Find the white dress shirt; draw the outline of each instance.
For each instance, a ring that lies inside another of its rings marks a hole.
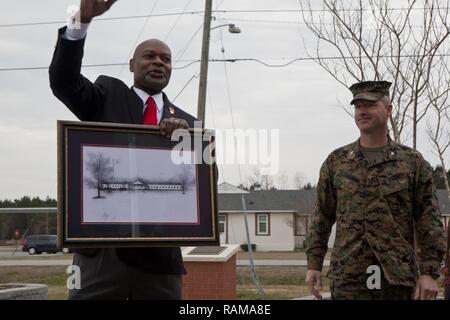
[[[163,101],[163,94],[161,93],[157,93],[159,94],[152,95],[157,107],[157,121],[158,125],[160,123],[163,111],[164,102]],[[146,106],[146,102],[147,100],[150,95],[144,91],[140,89],[133,86],[133,88],[132,88],[141,99],[143,102],[143,113],[145,112]]]

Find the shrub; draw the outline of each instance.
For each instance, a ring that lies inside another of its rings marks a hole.
[[[248,251],[248,245],[246,244],[241,244],[240,247],[243,251]],[[252,251],[256,251],[256,244],[251,244]]]

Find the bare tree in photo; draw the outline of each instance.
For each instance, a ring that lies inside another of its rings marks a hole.
[[[261,174],[261,170],[257,167],[254,167],[252,175],[246,177],[249,185],[249,190],[272,190],[276,189],[272,177],[269,175],[265,175]]]
[[[113,167],[110,158],[106,157],[101,153],[93,153],[89,152],[87,155],[87,159],[85,163],[86,169],[89,175],[90,176],[85,177],[85,182],[87,186],[93,189],[97,189],[97,195],[94,199],[102,198],[101,195],[101,188],[103,183],[110,181],[113,177]]]
[[[427,126],[427,134],[433,148],[433,152],[439,159],[442,170],[442,175],[449,200],[450,202],[450,188],[447,173],[447,167],[444,159],[444,155],[450,145],[450,118],[449,111],[450,111],[448,103],[449,94],[448,90],[445,94],[441,95],[438,90],[433,90],[434,87],[431,87],[429,95],[435,98],[431,101],[433,101],[431,105],[433,113],[431,116],[432,117],[433,125],[428,121]],[[450,79],[448,78],[438,77],[434,79],[437,83],[435,84],[450,87]]]
[[[279,189],[281,190],[285,190],[289,188],[289,177],[285,171],[278,176],[277,183]]]
[[[293,177],[293,181],[294,187],[296,190],[301,190],[304,185],[306,180],[305,175],[300,171],[296,171]]]
[[[355,82],[374,80],[387,80],[392,82],[391,93],[394,109],[389,123],[395,142],[404,143],[412,137],[412,145],[416,149],[418,125],[424,118],[430,107],[433,97],[428,96],[430,86],[436,85],[429,78],[439,73],[447,78],[450,77],[447,59],[441,59],[449,54],[446,44],[450,34],[449,15],[449,1],[425,0],[421,1],[411,0],[400,1],[380,0],[324,0],[320,2],[309,0],[299,0],[303,20],[316,39],[313,51],[310,43],[304,44],[309,56],[341,84],[346,87]],[[438,87],[433,87],[441,95],[450,90],[448,86]],[[345,109],[347,113],[352,114],[353,110],[348,105]],[[317,3],[321,3],[323,7],[317,7]]]
[[[182,186],[183,195],[184,193],[185,195],[185,191],[189,190],[190,187],[195,186],[195,173],[192,169],[191,171],[192,166],[183,164],[179,166],[181,166],[181,170],[179,174],[176,179]]]

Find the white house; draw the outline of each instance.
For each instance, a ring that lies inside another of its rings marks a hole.
[[[308,229],[308,224],[315,205],[316,195],[316,190],[270,190],[246,191],[226,183],[221,183],[218,188],[219,198],[218,202],[219,208],[219,227],[221,244],[247,244],[244,208],[241,198],[244,198],[247,215],[248,228],[251,243],[256,245],[256,251],[290,251],[304,247],[304,242]],[[450,216],[450,204],[445,190],[438,190],[437,193],[444,224],[447,227]],[[335,226],[333,226],[328,245],[333,246],[335,235]]]

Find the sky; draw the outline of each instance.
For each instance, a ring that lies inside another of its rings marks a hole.
[[[357,140],[359,133],[352,118],[346,114],[338,101],[351,101],[351,93],[312,61],[301,60],[282,67],[270,67],[254,61],[209,62],[208,95],[206,110],[206,127],[223,132],[228,129],[277,130],[279,138],[279,168],[273,178],[276,183],[280,174],[288,175],[291,188],[294,174],[301,171],[306,182],[316,183],[322,162],[332,150]],[[56,126],[57,120],[78,120],[53,94],[49,87],[48,70],[57,37],[57,31],[69,17],[68,10],[71,6],[80,4],[77,0],[26,0],[22,1],[0,0],[0,69],[38,67],[44,69],[28,70],[0,71],[0,199],[14,199],[24,195],[56,198],[57,189],[57,157]],[[164,91],[174,104],[193,115],[197,115],[198,77],[200,65],[196,60],[200,60],[203,17],[202,13],[179,15],[163,15],[169,13],[204,11],[204,0],[140,0],[126,1],[120,0],[100,18],[152,15],[160,16],[110,20],[94,20],[88,30],[83,64],[127,63],[136,45],[147,38],[158,38],[165,41],[171,48],[174,68],[170,82]],[[299,10],[298,0],[214,0],[213,8],[228,12],[213,13],[212,27],[234,22],[242,31],[239,35],[228,33],[227,28],[221,27],[211,30],[210,59],[252,58],[274,65],[283,65],[296,58],[307,56],[305,49],[313,48],[315,41],[302,22],[299,12],[273,12],[279,10]],[[256,166],[249,164],[219,164],[220,182],[226,181],[236,185],[246,182]],[[120,78],[131,87],[133,78],[126,65],[82,68],[82,73],[92,81],[102,74]],[[433,166],[439,161],[433,154],[424,134],[420,134],[417,148]],[[225,154],[234,148],[228,144],[216,152]],[[20,26],[16,25],[31,22],[50,22],[42,25]],[[246,10],[273,10],[270,12],[235,12]]]

